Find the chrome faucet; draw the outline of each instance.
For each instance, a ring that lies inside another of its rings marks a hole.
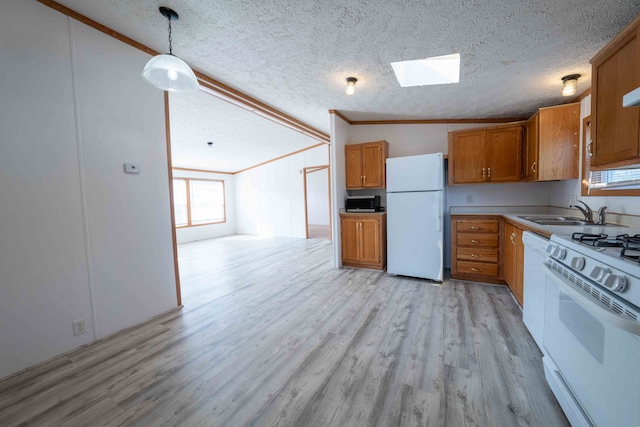
[[[605,224],[605,212],[607,209],[607,207],[605,205],[598,210],[598,224]]]
[[[584,220],[588,223],[593,223],[593,212],[591,208],[584,202],[580,200],[577,200],[577,202],[581,203],[586,207],[584,208],[580,207],[582,206],[575,205],[571,205],[568,207],[574,207],[578,209],[584,216]]]

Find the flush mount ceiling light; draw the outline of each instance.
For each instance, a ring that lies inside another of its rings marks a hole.
[[[460,53],[453,54],[416,60],[393,62],[391,64],[397,79],[401,87],[407,87],[444,84],[458,83],[460,71]]]
[[[562,78],[563,83],[562,94],[564,96],[570,96],[575,94],[577,90],[577,86],[578,80],[581,76],[580,74],[573,74],[571,75],[567,75]]]
[[[353,77],[349,77],[347,78],[346,79],[347,83],[346,92],[347,95],[353,95],[355,91],[355,85],[357,81],[357,78]]]
[[[157,55],[148,61],[142,73],[142,77],[150,84],[162,90],[173,92],[192,92],[198,90],[199,86],[196,76],[188,65],[182,60],[172,54],[172,41],[171,20],[178,20],[178,14],[170,8],[160,6],[159,11],[168,20],[169,46],[169,53]]]

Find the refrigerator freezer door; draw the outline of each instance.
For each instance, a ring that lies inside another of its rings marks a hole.
[[[392,274],[423,278],[439,281],[443,281],[443,191],[433,191],[429,192],[387,193],[387,272]]]
[[[438,190],[443,190],[443,157],[442,153],[403,157],[391,158],[386,159],[387,188],[387,192],[437,191]]]

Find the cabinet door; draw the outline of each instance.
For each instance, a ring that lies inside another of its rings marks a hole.
[[[361,252],[360,257],[361,262],[376,264],[381,261],[380,227],[380,221],[377,219],[359,219],[360,227],[360,236],[361,240],[360,245]]]
[[[347,218],[343,217],[341,220],[341,233],[342,255],[342,260],[356,262],[359,260],[359,246],[358,248],[359,241],[358,237],[360,220],[356,218]]]
[[[515,259],[514,280],[514,284],[512,288],[512,292],[522,307],[523,303],[524,262],[524,246],[522,238],[523,230],[515,226],[514,231],[515,235],[514,239],[515,245]]]
[[[449,145],[449,184],[476,183],[486,181],[486,133],[483,129],[479,131],[460,132],[453,135]]]
[[[578,178],[580,111],[579,102],[565,105],[541,109],[539,113],[539,168],[538,177],[540,181],[575,179]]]
[[[345,145],[345,152],[346,176],[346,188],[362,188],[363,186],[362,150],[362,145]]]
[[[487,180],[493,182],[511,182],[521,180],[522,158],[522,127],[520,125],[487,130]]]
[[[538,130],[539,116],[537,112],[532,118],[527,121],[526,126],[526,132],[525,151],[524,155],[525,159],[524,166],[525,168],[524,172],[526,181],[534,181],[538,179],[538,152],[539,154],[538,145]]]
[[[381,143],[374,143],[370,144],[362,144],[362,164],[363,186],[369,188],[381,188],[385,187],[385,160],[383,147]]]
[[[622,107],[622,99],[623,95],[640,86],[640,41],[637,36],[640,30],[636,29],[623,38],[613,46],[597,56],[594,60],[592,71],[593,92],[592,99],[592,130],[593,144],[592,149],[593,155],[590,160],[591,166],[600,166],[637,159],[639,155],[640,136],[639,132],[640,120],[640,108],[628,108]]]
[[[515,228],[512,224],[506,223],[505,226],[505,260],[504,258],[505,266],[505,271],[504,278],[512,292],[515,284],[516,270],[516,252],[515,237],[516,235]]]

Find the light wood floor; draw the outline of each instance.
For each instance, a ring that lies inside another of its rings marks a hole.
[[[330,241],[236,236],[180,245],[179,252],[185,308],[0,382],[0,425],[87,426],[119,425],[218,426],[568,426],[544,379],[539,351],[523,325],[520,311],[505,287],[446,281],[443,285],[363,270],[332,268]]]
[[[308,237],[315,239],[331,239],[331,229],[329,225],[320,225],[308,224]]]

